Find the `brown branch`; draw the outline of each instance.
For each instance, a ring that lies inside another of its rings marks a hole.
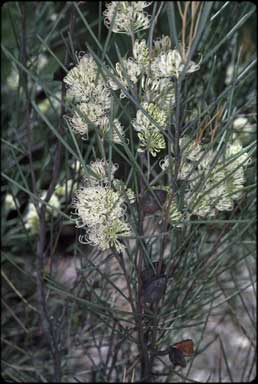
[[[210,126],[215,119],[215,126],[213,130],[212,131],[211,138],[211,142],[213,141],[215,134],[218,128],[221,117],[225,108],[225,105],[218,107],[213,117],[209,120],[203,123],[199,129],[195,140],[196,144],[200,144],[205,130]]]
[[[183,59],[185,62],[186,56],[186,26],[187,14],[190,3],[188,0],[185,4],[184,13],[183,11],[182,28],[182,51]]]
[[[198,9],[199,5],[199,2],[192,2],[191,5],[191,20],[189,36],[188,43],[188,47],[186,56],[188,56],[190,49],[192,45],[192,41],[194,37],[193,34],[193,28],[195,23],[195,19],[196,13]]]
[[[52,356],[54,365],[54,373],[53,382],[61,382],[61,361],[59,352],[56,340],[56,335],[53,326],[53,324],[50,318],[47,307],[45,286],[43,269],[44,271],[45,252],[44,254],[46,235],[46,230],[45,215],[46,207],[43,205],[40,210],[40,229],[39,238],[37,246],[36,278],[37,284],[37,288],[39,307],[42,322],[44,331],[50,346]]]
[[[200,18],[203,6],[203,1],[200,5],[200,7],[198,13],[197,19],[195,25],[195,27],[193,35],[193,39],[195,38],[198,28]]]
[[[177,1],[177,5],[181,18],[182,20],[183,18],[183,14],[181,6],[180,1]]]
[[[142,290],[141,277],[138,275],[141,275],[139,265],[137,268],[138,277],[140,282],[140,288],[138,284],[138,292],[137,302],[135,308],[132,292],[130,281],[126,268],[122,254],[118,254],[118,252],[114,249],[112,249],[123,271],[126,280],[128,291],[129,296],[129,300],[131,305],[135,320],[136,327],[139,337],[139,346],[141,358],[142,372],[142,377],[148,376],[150,372],[150,362],[148,354],[147,347],[144,342],[143,325],[142,321],[143,317],[142,294]],[[142,251],[140,248],[140,261],[143,262],[142,255]]]
[[[144,267],[144,259],[142,246],[140,246],[136,260],[136,268],[137,274],[138,288],[136,306],[136,311],[137,315],[135,320],[139,339],[138,347],[140,352],[141,360],[141,377],[149,376],[150,370],[151,370],[147,347],[144,340],[143,319],[143,315],[144,311],[142,295],[142,285],[141,274]],[[143,234],[143,224],[144,216],[142,200],[144,195],[144,191],[145,187],[143,178],[141,176],[139,181],[140,185],[140,197],[138,201],[139,222],[138,233],[141,237]],[[144,155],[143,152],[140,156],[140,166],[143,171],[144,165]]]
[[[219,108],[218,107],[218,112],[215,119],[215,125],[213,129],[212,128],[211,137],[211,143],[213,143],[215,135],[216,135],[217,131],[219,128],[221,120],[221,118],[225,109],[225,105],[224,105]]]

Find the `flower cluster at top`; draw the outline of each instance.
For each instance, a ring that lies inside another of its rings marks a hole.
[[[136,112],[136,116],[131,123],[137,133],[139,141],[139,151],[147,151],[154,157],[162,150],[166,148],[165,133],[175,102],[175,87],[174,78],[179,78],[182,73],[188,74],[197,71],[201,65],[184,59],[179,51],[171,48],[171,40],[167,35],[155,40],[148,46],[146,40],[133,40],[132,47],[132,57],[122,57],[115,65],[115,70],[103,65],[101,70],[91,55],[86,54],[78,58],[78,64],[68,72],[64,79],[67,89],[67,98],[73,103],[74,111],[72,116],[67,117],[70,126],[86,140],[90,127],[96,128],[100,136],[117,144],[123,144],[125,135],[123,126],[116,117],[111,119],[114,114],[111,110],[112,100],[112,91],[120,90],[120,97],[124,98],[134,93],[135,89],[139,88],[140,94],[139,100],[140,108]],[[150,24],[150,16],[143,11],[152,3],[143,1],[135,2],[121,2],[109,2],[104,12],[105,24],[117,33],[125,33],[132,35],[137,31],[149,28]]]
[[[148,7],[152,2],[138,1],[121,1],[117,2],[113,1],[108,3],[105,11],[104,12],[105,20],[105,24],[108,28],[112,28],[112,31],[118,33],[122,33],[130,35],[133,32],[144,30],[149,28],[150,24],[150,18],[148,14],[144,12],[144,8]]]
[[[244,167],[249,163],[250,159],[248,155],[243,149],[241,143],[237,140],[227,144],[225,150],[225,157],[217,156],[216,151],[210,150],[205,150],[203,145],[196,143],[185,135],[180,141],[181,159],[179,171],[177,176],[178,180],[182,180],[185,184],[186,191],[184,197],[185,204],[181,211],[183,216],[186,218],[193,214],[203,218],[214,217],[218,211],[229,211],[233,209],[234,201],[240,199],[243,193],[245,179],[244,174]],[[175,160],[167,156],[159,163],[163,171],[171,171],[175,175]],[[175,207],[175,203],[171,205]]]
[[[148,47],[145,39],[135,41],[132,49],[133,57],[126,58],[122,58],[120,62],[116,63],[116,72],[112,71],[112,78],[109,79],[109,85],[114,91],[120,90],[120,98],[128,97],[128,93],[134,92],[134,86],[138,84],[141,90],[141,95],[139,100],[141,107],[136,113],[136,117],[132,120],[132,125],[137,132],[139,140],[139,151],[148,151],[154,158],[162,149],[166,148],[165,133],[169,120],[171,114],[175,105],[175,87],[174,78],[179,78],[183,71],[187,74],[198,70],[201,66],[191,61],[185,62],[179,51],[175,49],[171,49],[171,40],[167,35],[153,41],[152,47]]]
[[[74,201],[74,206],[78,216],[77,225],[85,229],[85,235],[81,238],[84,242],[98,247],[103,251],[113,247],[120,253],[124,248],[124,246],[119,239],[131,235],[131,229],[126,219],[126,203],[132,203],[134,200],[134,195],[132,191],[126,188],[121,181],[114,178],[114,174],[118,166],[103,160],[97,160],[92,162],[89,168],[89,176],[85,177],[84,184],[77,192]]]

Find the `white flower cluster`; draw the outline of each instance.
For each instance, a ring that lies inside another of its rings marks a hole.
[[[6,210],[7,211],[12,210],[16,210],[16,205],[19,206],[19,203],[17,199],[13,197],[14,196],[9,193],[8,192],[5,196],[4,203],[4,207]]]
[[[146,44],[146,40],[136,40],[133,46],[133,55],[135,62],[142,70],[146,69],[147,65],[149,64],[150,60],[149,50]]]
[[[137,83],[141,78],[141,85],[142,91],[141,102],[142,106],[161,127],[165,128],[164,125],[168,120],[170,114],[175,102],[175,86],[173,81],[173,77],[179,77],[183,70],[187,73],[191,73],[198,70],[201,66],[192,61],[185,63],[178,50],[171,50],[171,42],[169,36],[164,36],[152,42],[153,46],[148,48],[146,40],[135,40],[133,47],[133,58],[122,59],[121,62],[116,64],[116,74],[113,73],[117,81],[113,78],[109,80],[110,87],[114,90],[120,89],[120,98],[127,97],[126,91],[132,90]],[[142,110],[137,110],[136,119],[131,123],[138,133],[138,137],[140,142],[140,151],[149,151],[152,156],[156,156],[158,152],[166,146],[163,133],[143,114]]]
[[[74,207],[79,218],[78,223],[78,227],[84,227],[86,231],[84,237],[86,243],[97,246],[103,251],[113,247],[119,252],[123,251],[124,247],[119,238],[128,236],[132,233],[129,225],[126,220],[126,198],[120,191],[116,191],[110,184],[114,179],[114,174],[118,166],[103,160],[98,160],[90,164],[90,176],[85,178],[85,185],[78,190],[74,201]],[[130,199],[132,197],[129,192]]]
[[[181,222],[184,218],[184,214],[177,208],[176,202],[177,201],[173,200],[170,205],[169,208],[169,212],[170,220],[171,224],[177,227],[180,227],[181,225],[180,221]]]
[[[100,130],[102,137],[104,137],[106,141],[111,141],[114,143],[119,144],[123,144],[123,143],[125,139],[124,127],[121,125],[120,121],[116,118],[114,119],[112,123],[111,124],[109,120],[107,117],[103,117],[103,118],[100,124]]]
[[[252,139],[256,133],[257,128],[257,124],[252,124],[247,117],[243,116],[239,116],[233,121],[234,137],[235,138],[240,141],[243,145],[247,145]]]
[[[243,151],[242,145],[237,140],[226,145],[225,155],[223,159],[222,158],[216,159],[216,152],[211,150],[207,151],[203,149],[202,145],[194,143],[189,137],[185,136],[180,140],[181,162],[177,179],[186,181],[186,192],[184,197],[185,205],[184,209],[191,215],[196,215],[204,218],[216,216],[217,211],[228,211],[233,209],[234,201],[240,198],[243,192],[243,186],[245,181],[244,174],[244,166],[248,164],[249,157],[247,153]],[[174,159],[169,160],[167,157],[160,162],[161,168],[165,171],[172,165],[172,174],[175,170]]]
[[[153,73],[155,73],[157,77],[170,77],[175,76],[178,78],[181,73],[182,73],[184,69],[186,73],[191,73],[199,70],[200,66],[192,61],[185,63],[179,51],[170,49],[166,52],[158,55],[151,65]]]
[[[153,79],[147,77],[142,81],[142,85],[144,92],[144,99],[148,102],[153,102],[169,116],[169,113],[174,106],[175,100],[175,90],[174,85],[169,78],[165,78]]]
[[[32,233],[30,234],[34,234],[38,233],[39,229],[39,218],[38,213],[33,203],[29,203],[27,209],[24,219],[25,223],[25,228],[29,230]]]
[[[74,180],[69,179],[62,183],[56,185],[54,192],[51,197],[47,205],[46,210],[46,220],[48,220],[52,217],[57,217],[58,213],[60,209],[67,192],[67,196],[71,196],[72,188],[74,185]],[[39,218],[37,210],[34,204],[31,201],[28,205],[24,218],[25,227],[29,230],[31,234],[37,234],[39,230]],[[42,191],[41,198],[44,202],[47,192],[47,191]],[[39,203],[39,208],[41,207],[42,203]]]
[[[110,77],[109,81],[109,85],[113,90],[117,90],[121,88],[121,85],[127,89],[128,89],[133,86],[132,85],[136,84],[141,74],[141,69],[140,67],[133,59],[129,58],[128,60],[124,59],[121,60],[121,63],[116,63],[117,80],[120,82],[118,83]],[[122,98],[126,97],[126,96],[122,89],[121,90],[120,97]]]
[[[146,12],[144,12],[144,8],[148,7],[152,2],[138,1],[113,1],[106,4],[106,9],[104,12],[105,20],[105,24],[108,28],[112,28],[112,31],[118,33],[122,33],[130,35],[134,32],[144,30],[149,28],[150,22],[150,18]]]
[[[31,234],[37,234],[39,230],[39,218],[37,210],[34,204],[33,203],[29,203],[25,214],[24,220],[25,224],[25,228],[29,230]],[[46,219],[48,220],[51,216],[55,217],[58,215],[58,211],[56,211],[60,209],[60,201],[57,195],[54,193],[51,197],[48,203],[46,210]],[[41,200],[45,201],[44,200],[46,196],[47,192],[48,191],[43,191],[41,195]],[[40,209],[42,202],[41,204],[40,202],[39,207]]]
[[[112,180],[114,180],[114,174],[118,168],[118,165],[107,162],[106,161],[97,159],[96,161],[92,161],[90,164],[89,169],[89,174],[90,175],[85,178],[85,183],[89,186],[96,186],[96,185],[109,183],[109,185]]]
[[[231,84],[234,77],[235,76],[236,77],[240,74],[243,69],[243,65],[238,65],[240,66],[236,67],[231,63],[231,65],[230,63],[226,69],[225,84],[227,85]]]
[[[132,124],[136,131],[138,131],[138,137],[140,141],[140,146],[139,151],[147,150],[155,157],[160,150],[164,149],[166,145],[163,134],[161,133],[159,128],[157,128],[143,112],[142,110],[138,110],[136,115],[136,119],[132,120]],[[158,106],[153,103],[143,103],[142,107],[151,117],[155,121],[157,125],[164,129],[167,119],[165,112],[161,110]]]
[[[78,65],[71,69],[65,77],[64,81],[68,88],[67,91],[67,97],[71,102],[75,104],[76,108],[72,116],[66,117],[67,120],[74,131],[80,134],[83,138],[87,139],[90,125],[100,127],[100,134],[104,131],[106,136],[108,129],[114,130],[112,126],[110,126],[108,117],[110,113],[111,103],[111,94],[107,82],[103,77],[100,72],[97,65],[92,56],[86,54],[81,57],[78,57],[79,61]],[[123,135],[123,128],[117,120],[114,123],[120,134],[120,140],[115,141],[118,143],[122,142],[121,137]]]

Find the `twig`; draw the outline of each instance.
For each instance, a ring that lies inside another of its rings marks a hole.
[[[186,55],[186,24],[187,14],[190,3],[188,0],[185,4],[184,13],[183,11],[182,26],[182,50],[183,58],[185,61]]]
[[[195,24],[195,28],[194,31],[193,36],[192,38],[194,39],[196,35],[198,28],[200,18],[203,6],[203,1],[200,5],[200,7],[198,13],[197,19]]]
[[[180,1],[177,1],[177,4],[180,15],[183,20],[183,14],[181,6]]]
[[[1,274],[2,276],[17,295],[24,303],[26,305],[35,312],[38,312],[36,308],[29,303],[28,302],[18,290],[13,283],[9,280],[7,276],[3,270],[1,270]]]
[[[44,331],[49,343],[53,360],[54,366],[54,376],[53,378],[54,382],[61,382],[61,361],[59,352],[58,347],[56,341],[56,336],[53,328],[53,324],[50,318],[47,307],[44,277],[43,271],[44,269],[44,263],[45,255],[44,251],[45,245],[46,228],[45,221],[45,213],[46,209],[43,205],[40,210],[40,227],[39,240],[37,246],[37,254],[36,271],[37,289],[39,305],[40,313]]]
[[[194,36],[193,35],[193,28],[195,21],[196,12],[197,12],[199,6],[199,2],[197,2],[193,1],[191,4],[191,20],[189,36],[188,47],[186,56],[188,56],[189,51],[191,46],[192,46],[192,41]]]
[[[139,247],[138,258],[136,267],[137,269],[138,286],[137,305],[137,313],[140,315],[137,319],[137,329],[139,337],[139,345],[141,353],[141,361],[142,377],[149,376],[151,367],[150,366],[150,360],[148,354],[147,347],[144,340],[143,325],[142,318],[144,307],[143,309],[142,292],[142,285],[141,274],[143,269],[144,263],[143,252],[142,247]],[[139,228],[138,232],[140,236],[143,235],[143,223],[144,215],[142,207],[143,207],[142,201],[144,197],[144,181],[142,177],[140,177],[140,193],[141,199],[140,197],[138,206],[139,218]],[[141,169],[143,169],[144,163],[143,158],[144,154],[140,154],[140,163]]]
[[[176,182],[179,170],[180,164],[180,152],[179,141],[181,132],[180,131],[180,106],[181,86],[181,80],[179,77],[176,81],[176,115],[175,134],[175,141],[174,145],[175,155],[175,188],[176,186]]]

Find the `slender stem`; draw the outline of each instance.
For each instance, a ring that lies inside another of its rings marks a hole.
[[[61,360],[59,351],[56,340],[56,335],[53,328],[53,323],[49,315],[47,307],[45,286],[43,270],[44,270],[45,259],[45,255],[44,248],[45,250],[46,230],[45,215],[46,207],[43,205],[40,210],[40,225],[39,240],[37,246],[36,276],[39,307],[42,322],[44,331],[50,346],[52,356],[54,365],[54,371],[53,382],[61,382]]]
[[[135,36],[133,30],[131,30],[130,34],[132,45],[132,49],[133,49],[135,42]]]
[[[203,3],[201,3],[198,13],[197,19],[195,25],[195,27],[192,39],[194,39],[196,35],[198,29],[199,19],[200,21],[201,12],[203,7]]]
[[[180,130],[180,101],[181,85],[181,81],[180,76],[176,81],[176,115],[175,134],[175,141],[174,145],[175,159],[175,184],[177,179],[180,165],[180,146],[179,148]]]
[[[190,2],[187,1],[185,4],[184,13],[183,12],[182,27],[182,50],[183,58],[185,61],[186,44],[186,24],[187,14],[190,3]]]
[[[183,14],[181,6],[180,1],[177,1],[177,4],[180,15],[183,20]]]
[[[188,47],[186,57],[187,57],[190,50],[191,44],[192,46],[193,32],[193,28],[195,20],[196,13],[199,5],[198,1],[196,6],[195,4],[197,3],[193,2],[191,4],[191,20],[189,36]]]
[[[125,277],[128,291],[130,305],[131,305],[132,312],[136,315],[136,310],[133,297],[132,290],[129,277],[122,254],[117,252],[115,248],[113,247],[112,246],[112,250],[123,272]]]
[[[35,175],[32,158],[32,137],[31,114],[32,111],[30,97],[30,92],[28,84],[28,76],[25,71],[21,71],[21,76],[23,79],[24,84],[23,84],[25,92],[27,103],[27,107],[25,115],[26,115],[26,123],[28,150],[28,154],[32,184],[32,188],[33,194],[36,194],[36,180]],[[27,27],[26,8],[26,4],[24,1],[22,4],[22,32],[21,37],[22,35],[21,48],[21,60],[25,68],[27,68],[27,63],[29,55],[27,43]],[[37,200],[34,203],[37,208]]]
[[[147,178],[149,184],[150,178],[150,154],[148,150],[147,153]]]
[[[135,322],[139,337],[139,347],[141,356],[142,370],[142,377],[148,376],[150,371],[150,367],[148,353],[144,340],[142,320],[141,292],[138,288],[138,295],[137,306],[135,307],[131,286],[129,277],[122,254],[119,254],[113,247],[112,250],[122,269],[126,280],[129,298],[130,304],[135,318]]]

